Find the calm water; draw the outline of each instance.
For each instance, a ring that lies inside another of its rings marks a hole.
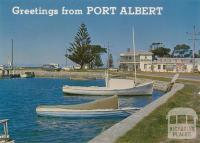
[[[108,128],[123,119],[122,118],[102,119],[69,119],[63,118],[41,117],[37,117],[35,110],[38,105],[44,104],[48,105],[51,104],[73,104],[86,102],[94,100],[103,97],[91,96],[83,96],[85,97],[77,96],[70,96],[64,97],[62,93],[62,86],[66,84],[71,85],[86,85],[88,86],[93,85],[104,86],[104,80],[84,81],[76,81],[65,79],[60,79],[36,78],[34,79],[14,79],[0,80],[0,119],[6,118],[10,119],[9,124],[9,133],[12,138],[18,143],[28,143],[26,142],[48,143],[52,142],[54,143],[69,142],[67,143],[74,142],[76,143],[81,142],[86,142],[91,139],[104,130]],[[158,91],[154,91],[153,96],[148,96],[126,97],[120,98],[120,107],[130,106],[141,107],[147,104],[160,97],[163,93]]]

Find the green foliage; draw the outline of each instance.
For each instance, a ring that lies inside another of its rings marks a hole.
[[[150,50],[153,54],[153,58],[160,57],[170,57],[170,53],[171,49],[167,48],[164,47],[163,43],[157,42],[153,42],[150,46]]]
[[[92,52],[93,56],[94,56],[92,61],[90,63],[90,68],[92,69],[96,67],[98,68],[99,67],[103,66],[103,64],[100,54],[102,53],[106,53],[106,51],[107,53],[106,48],[102,48],[101,46],[97,45],[92,45],[93,49],[92,47]]]
[[[99,45],[91,45],[91,37],[90,37],[85,24],[81,24],[79,28],[79,30],[75,36],[74,41],[73,43],[70,43],[70,46],[68,50],[68,54],[64,55],[72,61],[80,65],[82,70],[84,67],[84,65],[90,65],[91,67],[96,66],[95,63],[96,63],[95,60],[99,58],[101,58],[100,55],[101,53],[105,53],[106,51],[107,50]]]
[[[151,50],[151,52],[152,52],[154,57],[170,57],[170,53],[171,49],[162,47],[158,47],[156,48]]]
[[[175,46],[173,52],[172,53],[172,57],[184,58],[185,57],[192,57],[192,51],[190,50],[190,46],[189,46],[185,44],[179,44]]]
[[[174,49],[175,50],[188,49],[186,50],[190,49],[190,46],[189,46],[185,44],[179,44],[175,46]]]
[[[98,68],[98,67],[102,67],[103,65],[102,59],[101,59],[100,55],[97,55],[94,60],[94,64],[93,65]]]

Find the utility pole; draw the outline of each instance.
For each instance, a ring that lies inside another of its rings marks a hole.
[[[107,67],[109,70],[110,66],[110,45],[108,41],[107,46],[107,60],[108,58],[107,63]]]
[[[196,28],[194,24],[193,28],[193,32],[187,32],[187,34],[191,36],[191,38],[187,40],[192,40],[193,42],[193,73],[195,70],[195,56],[196,42],[198,40],[200,40],[200,39],[196,39],[198,38],[196,37],[200,35],[200,32],[196,31]]]

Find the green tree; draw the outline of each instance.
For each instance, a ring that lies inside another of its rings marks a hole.
[[[192,53],[190,49],[190,46],[189,46],[185,44],[179,44],[175,46],[172,53],[172,57],[181,57],[179,58],[184,57],[191,57],[192,55]]]
[[[103,66],[103,63],[101,58],[100,55],[97,55],[94,60],[94,64],[93,65],[98,68]]]
[[[106,51],[107,53],[106,48],[102,48],[101,46],[97,45],[92,45],[92,51],[93,59],[90,63],[90,68],[92,68],[92,69],[96,67],[98,68],[99,67],[103,66],[103,61],[102,63],[101,55],[102,53],[106,53]]]
[[[171,49],[162,47],[158,47],[150,51],[153,53],[153,57],[155,58],[156,57],[170,57],[170,53]]]
[[[171,49],[167,48],[165,48],[163,43],[159,42],[153,42],[150,46],[150,52],[154,53],[153,54],[153,58],[155,59],[157,57],[170,57],[170,53]]]
[[[175,46],[174,49],[175,50],[179,50],[183,49],[186,50],[190,49],[190,46],[189,46],[185,44],[179,44]]]
[[[84,65],[90,65],[94,66],[92,64],[97,56],[100,56],[101,53],[106,52],[106,49],[101,47],[100,45],[91,45],[91,37],[90,37],[85,24],[81,24],[77,33],[75,36],[74,41],[73,43],[70,43],[70,47],[67,49],[68,53],[68,54],[64,55],[72,61],[80,65],[82,70],[84,67]]]
[[[109,55],[109,62],[108,60],[109,68],[110,68],[114,67],[113,62],[113,57],[111,53]]]

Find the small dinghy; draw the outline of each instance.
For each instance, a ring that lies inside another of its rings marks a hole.
[[[108,117],[125,117],[129,115],[135,111],[140,109],[138,108],[133,107],[123,108],[118,108],[118,96],[117,95],[110,97],[102,99],[101,99],[87,103],[72,105],[62,105],[42,106],[38,106],[36,109],[37,114],[40,116],[54,116],[58,117],[81,118],[89,118]]]

